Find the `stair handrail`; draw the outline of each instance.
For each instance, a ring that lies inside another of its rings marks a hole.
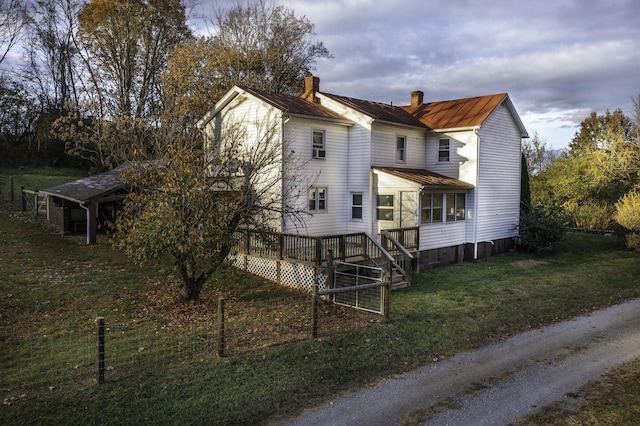
[[[406,281],[411,285],[411,267],[410,263],[414,256],[398,241],[386,230],[382,230],[381,234],[389,241],[403,254],[406,261],[408,261],[409,266],[408,271],[397,263],[395,257],[392,262],[392,263],[401,274]]]
[[[410,259],[413,259],[414,257],[409,251],[386,230],[382,230],[381,233],[382,234],[392,242],[402,253]]]

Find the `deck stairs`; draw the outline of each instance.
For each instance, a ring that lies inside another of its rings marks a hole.
[[[370,251],[372,255],[368,256],[360,255],[348,258],[341,258],[340,262],[336,262],[336,271],[343,274],[353,272],[354,274],[361,273],[362,269],[357,267],[358,265],[368,267],[373,271],[377,269],[381,270],[381,275],[380,279],[391,283],[391,290],[396,290],[405,288],[411,285],[412,262],[413,255],[406,250],[403,246],[390,235],[384,232],[374,237],[368,236],[376,249]]]

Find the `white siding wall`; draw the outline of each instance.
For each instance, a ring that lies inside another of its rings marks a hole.
[[[477,137],[473,130],[461,132],[430,133],[427,139],[426,152],[426,169],[475,185],[476,184],[477,152]],[[439,140],[447,137],[450,141],[450,161],[446,162],[439,162],[438,158]]]
[[[313,186],[327,188],[327,211],[313,212],[304,216],[304,222],[301,228],[295,228],[291,222],[287,223],[286,232],[297,232],[310,235],[326,235],[346,232],[347,213],[349,205],[347,186],[348,174],[348,126],[325,121],[320,121],[296,118],[290,118],[285,125],[284,135],[289,150],[293,150],[301,162],[302,168],[294,172],[294,178],[300,189],[300,195],[296,203],[303,211],[308,211],[308,189]],[[312,155],[312,130],[320,130],[325,132],[326,157],[322,159],[314,159]]]
[[[500,105],[485,122],[480,131],[480,167],[478,187],[478,219],[477,242],[513,237],[517,234],[516,226],[519,220],[520,188],[521,140],[519,131],[506,107]]]
[[[471,221],[469,220],[455,222],[423,225],[420,228],[420,250],[426,250],[462,244],[468,242],[467,235],[467,222]]]
[[[371,221],[372,215],[372,209],[370,189],[371,161],[370,162],[371,152],[370,145],[371,137],[369,128],[356,123],[354,126],[349,128],[348,144],[347,189],[347,210],[345,218],[347,232],[370,232],[372,229]],[[363,197],[363,215],[362,220],[351,219],[350,207],[351,203],[351,193],[362,193]]]
[[[262,102],[252,101],[250,97],[236,96],[220,114],[220,118],[216,117],[209,122],[205,130],[209,142],[215,140],[215,126],[221,126],[222,132],[237,132],[233,127],[243,125],[245,130],[243,143],[239,148],[249,150],[260,141],[268,141],[281,147],[282,143],[282,119],[279,111]],[[278,152],[270,166],[261,168],[261,181],[270,183],[281,180],[282,174],[282,152]],[[275,200],[282,197],[282,185],[275,185],[261,195]],[[281,217],[275,213],[270,215],[271,225],[276,229],[281,229]],[[222,144],[226,143],[223,136]],[[209,146],[212,150],[216,147]],[[270,213],[265,210],[265,215]]]
[[[379,233],[380,230],[398,228],[400,225],[400,192],[402,191],[418,193],[420,189],[419,185],[410,182],[384,173],[377,173],[374,175],[377,183],[377,191],[373,195],[373,206],[372,213],[375,225],[374,233]],[[394,195],[394,208],[393,221],[376,220],[376,214],[377,202],[376,195]]]
[[[372,141],[372,155],[371,162],[373,166],[419,168],[425,168],[425,132],[421,130],[385,125],[374,125],[371,133]],[[406,161],[402,162],[396,161],[396,136],[406,136]]]

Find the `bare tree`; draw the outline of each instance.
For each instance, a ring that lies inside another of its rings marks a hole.
[[[90,76],[93,90],[98,95],[101,108],[100,118],[127,117],[155,121],[159,112],[157,108],[161,101],[159,76],[167,63],[168,53],[178,44],[191,38],[191,32],[186,23],[186,8],[180,0],[154,0],[148,1],[136,0],[124,2],[113,0],[93,0],[84,4],[79,16],[80,28],[79,34],[88,55],[86,63],[90,68]]]
[[[524,157],[525,157],[528,169],[530,175],[535,176],[545,172],[553,163],[557,157],[555,153],[550,149],[545,140],[541,138],[537,131],[534,130],[532,138],[529,139],[524,142],[522,148]]]
[[[30,14],[28,29],[29,36],[24,45],[28,62],[22,70],[23,77],[28,83],[36,94],[44,111],[55,111],[58,115],[63,115],[73,108],[77,108],[80,102],[79,93],[82,87],[82,63],[76,37],[78,28],[77,16],[82,5],[80,0],[39,0],[33,4]]]
[[[21,0],[0,0],[0,64],[4,61],[10,51],[17,43],[24,27],[27,21],[24,5]]]
[[[263,0],[255,2],[238,2],[228,10],[219,8],[216,13],[213,35],[184,44],[172,53],[167,71],[163,77],[165,85],[166,120],[186,123],[193,122],[204,115],[233,85],[242,84],[276,93],[299,95],[305,78],[309,75],[317,59],[332,57],[322,42],[316,40],[314,36],[314,25],[304,17],[297,17],[292,10],[276,4],[268,4]]]
[[[141,263],[170,254],[182,280],[181,295],[184,300],[196,300],[210,276],[221,267],[227,257],[246,234],[238,231],[250,231],[264,235],[277,228],[284,218],[299,222],[305,208],[295,203],[306,190],[299,187],[299,180],[292,175],[301,164],[282,139],[281,122],[266,122],[255,132],[247,132],[246,128],[238,123],[225,126],[215,144],[206,150],[186,149],[179,151],[169,149],[163,162],[143,163],[126,176],[131,179],[133,190],[127,198],[123,216],[118,225],[118,246],[124,249],[128,255]]]

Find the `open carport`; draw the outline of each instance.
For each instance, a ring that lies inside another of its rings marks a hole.
[[[96,244],[96,236],[98,229],[106,223],[115,221],[117,211],[128,191],[126,183],[120,176],[121,172],[128,166],[122,165],[110,171],[84,178],[40,191],[40,193],[47,196],[47,218],[62,234],[78,232],[86,230],[87,244]]]

